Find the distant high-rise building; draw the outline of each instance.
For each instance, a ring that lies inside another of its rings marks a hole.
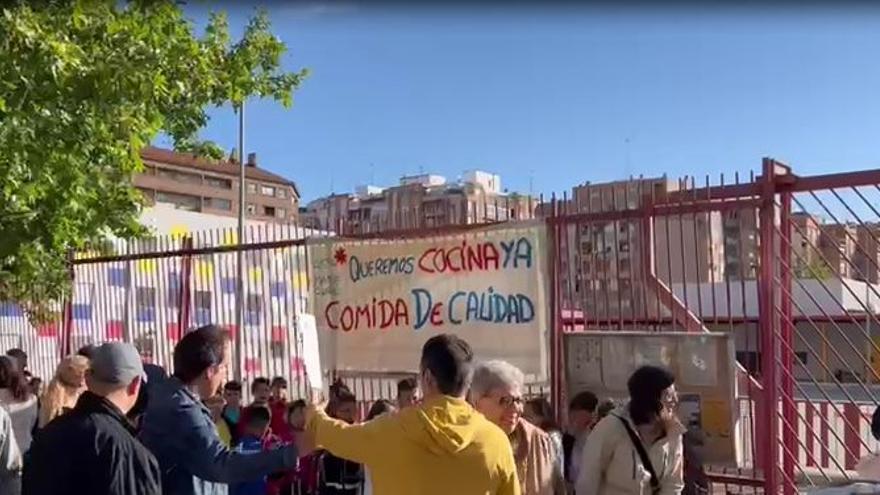
[[[309,203],[301,212],[302,223],[308,227],[355,233],[375,232],[386,230],[435,227],[533,218],[536,205],[532,198],[514,193],[506,193],[501,188],[501,178],[497,175],[480,171],[467,171],[459,181],[449,182],[441,175],[427,174],[401,177],[398,186],[380,187],[370,185],[357,187],[353,194],[337,194],[317,199]]]

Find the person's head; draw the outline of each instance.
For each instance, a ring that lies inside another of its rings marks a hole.
[[[223,388],[223,397],[227,406],[234,408],[238,408],[241,407],[242,395],[242,386],[240,382],[234,380],[226,382]]]
[[[507,433],[511,434],[518,424],[523,412],[523,400],[522,395],[524,376],[520,370],[509,363],[499,360],[491,360],[479,364],[474,372],[470,391],[472,403],[477,410]]]
[[[267,404],[271,396],[271,392],[270,381],[264,377],[256,377],[251,384],[251,393],[254,405],[263,405]]]
[[[173,359],[174,363],[174,375],[185,384],[196,391],[202,397],[210,397],[215,393],[226,378],[230,359],[230,350],[228,332],[215,325],[207,325],[187,333],[175,346]]]
[[[19,364],[14,357],[6,356],[0,356],[0,389],[8,389],[15,400],[22,401],[26,399],[29,395],[29,389],[27,381],[19,368]]]
[[[418,400],[418,381],[414,378],[401,379],[397,384],[397,405],[401,409],[415,405]]]
[[[339,420],[344,421],[350,424],[355,422],[357,417],[357,407],[356,398],[354,394],[347,390],[341,390],[333,402],[331,402],[328,406],[329,407],[328,414],[332,417]]]
[[[280,401],[287,401],[287,391],[288,385],[287,380],[281,376],[277,376],[272,379],[270,387],[271,389],[271,396],[273,400]]]
[[[87,344],[79,349],[77,352],[77,355],[82,356],[86,358],[91,359],[92,356],[97,346],[93,344]]]
[[[426,399],[441,395],[463,398],[469,388],[472,376],[473,351],[467,342],[455,335],[449,334],[440,334],[429,339],[423,346],[420,364],[420,382],[422,393]]]
[[[90,365],[90,359],[79,355],[72,355],[62,359],[58,365],[53,379],[66,388],[84,390],[86,386],[85,380],[87,371]]]
[[[86,381],[89,391],[104,398],[114,404],[124,415],[134,407],[145,379],[145,374],[140,356],[135,347],[130,344],[121,342],[108,342],[96,348],[90,362],[90,367],[86,375]]]
[[[531,423],[547,432],[558,431],[559,429],[553,408],[547,399],[543,398],[537,398],[527,401],[524,408],[524,417]]]
[[[590,429],[596,421],[596,411],[598,404],[598,399],[595,394],[589,391],[583,391],[574,396],[569,402],[568,417],[568,427],[574,433],[581,433]]]
[[[17,348],[12,348],[7,351],[6,355],[14,359],[19,371],[23,373],[27,370],[28,366],[28,357],[24,350]]]
[[[366,421],[372,420],[386,414],[393,414],[397,409],[391,401],[383,399],[379,399],[373,403],[366,417]]]
[[[628,380],[627,387],[630,395],[629,412],[633,422],[637,425],[645,425],[653,423],[661,419],[665,413],[673,413],[678,403],[678,397],[674,386],[675,380],[673,375],[665,369],[654,366],[643,366],[635,371]]]
[[[597,405],[597,410],[596,414],[597,418],[597,421],[602,419],[613,411],[617,406],[614,400],[610,399],[605,399]]]
[[[295,430],[303,430],[305,427],[307,403],[301,399],[291,403],[287,411],[287,421],[289,426]]]
[[[269,426],[271,419],[271,414],[267,406],[250,406],[247,408],[246,421],[244,425],[244,430],[246,435],[254,437],[261,438],[265,435]]]

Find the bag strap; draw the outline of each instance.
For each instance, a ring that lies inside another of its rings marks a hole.
[[[640,459],[643,466],[648,472],[650,476],[650,484],[653,494],[656,495],[660,490],[660,481],[648,455],[643,443],[628,421],[624,417],[616,416],[622,423]]]

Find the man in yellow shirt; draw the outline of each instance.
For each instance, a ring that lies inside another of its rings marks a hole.
[[[473,353],[468,343],[454,335],[442,334],[428,340],[423,348],[420,366],[420,378],[424,399],[421,405],[359,425],[350,425],[330,419],[319,407],[310,408],[307,428],[316,444],[336,455],[365,465],[371,474],[374,493],[385,495],[443,495],[456,494],[479,495],[521,495],[510,441],[503,432],[471,407],[465,400],[472,373]]]

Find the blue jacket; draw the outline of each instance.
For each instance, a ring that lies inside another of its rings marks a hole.
[[[267,484],[266,477],[263,477],[247,482],[233,484],[230,491],[230,495],[266,495],[267,491]],[[257,454],[263,451],[263,441],[259,438],[249,436],[242,439],[240,443],[235,447],[235,451],[245,454]]]
[[[295,466],[297,457],[295,447],[291,446],[258,454],[243,454],[229,450],[219,438],[210,412],[197,397],[173,376],[150,390],[150,398],[142,424],[141,441],[153,452],[161,467],[163,495],[227,495],[228,484],[253,480],[274,472],[289,469]]]

